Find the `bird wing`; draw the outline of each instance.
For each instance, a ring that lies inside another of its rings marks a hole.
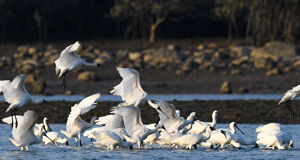
[[[270,123],[265,125],[264,125],[257,128],[256,127],[256,132],[260,132],[258,133],[264,132],[268,132],[272,130],[280,131],[281,129],[280,128],[280,124],[278,123]]]
[[[136,70],[128,68],[118,68],[116,69],[120,72],[119,73],[123,79],[120,84],[114,87],[114,89],[109,93],[113,93],[113,95],[121,96],[122,100],[125,101],[130,104],[133,104],[138,101],[144,97],[145,97],[146,93],[142,88],[140,84],[140,78],[139,74]]]
[[[298,85],[294,87],[290,90],[285,93],[285,94],[289,93],[293,92],[291,93],[298,92],[300,91],[300,85]]]
[[[10,85],[10,81],[8,80],[3,80],[1,81],[0,82],[0,92],[4,92],[4,93],[9,89]]]
[[[68,117],[67,124],[67,131],[69,132],[71,131],[75,120],[78,116],[83,114],[96,107],[96,105],[95,101],[101,96],[100,93],[99,93],[92,95],[82,100],[79,104],[75,104],[71,109],[71,111]]]
[[[107,116],[97,117],[99,118],[95,121],[97,125],[105,125],[112,121],[114,117],[114,115],[105,115]]]
[[[170,104],[165,101],[161,100],[158,100],[153,103],[149,103],[152,107],[156,108],[160,107],[160,108],[164,113],[164,114],[159,110],[157,110],[159,113],[160,120],[164,127],[168,130],[170,130],[173,126],[173,125],[179,121],[180,121],[180,118],[176,112],[176,109],[174,105],[172,104]]]
[[[80,45],[80,44],[77,40],[75,43],[70,45],[63,50],[60,54],[60,57],[62,57],[69,54],[77,51]]]
[[[12,117],[10,116],[5,118],[4,119],[3,117],[2,122],[9,124],[13,123],[12,122]],[[17,117],[18,123],[22,123],[23,119],[23,117],[24,116],[20,115],[15,116]],[[14,115],[13,118],[15,119]]]
[[[18,123],[19,124],[17,128],[15,130],[15,123],[13,127],[14,128],[12,132],[13,138],[17,140],[24,139],[23,135],[25,134],[23,133],[28,133],[33,135],[34,131],[34,127],[36,122],[38,118],[38,115],[33,111],[29,110],[25,112],[23,116],[23,121]]]
[[[12,80],[11,84],[11,88],[12,87],[15,89],[23,89],[24,87],[22,86],[26,84],[25,83],[26,75],[24,74],[22,74],[17,76]]]
[[[55,68],[57,76],[60,71],[60,69],[67,67],[68,63],[69,65],[71,61],[72,63],[73,61],[78,59],[79,58],[76,52],[80,45],[80,44],[77,40],[75,43],[67,47],[61,52],[60,56],[55,62],[56,68]]]
[[[94,133],[95,139],[96,137],[97,142],[99,141],[101,143],[105,145],[105,144],[109,144],[118,143],[122,142],[122,140],[118,135],[113,132],[109,131],[102,131]]]
[[[125,127],[127,133],[131,136],[138,130],[144,127],[142,122],[141,120],[140,109],[134,106],[127,106],[125,107],[119,107],[117,111],[121,116],[123,116],[124,123]]]

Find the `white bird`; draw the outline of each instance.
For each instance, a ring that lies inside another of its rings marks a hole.
[[[217,123],[217,119],[218,117],[224,122],[223,118],[220,115],[216,109],[212,114],[212,122],[202,122],[198,120],[197,120],[192,124],[192,128],[187,132],[189,133],[196,134],[200,134],[205,132],[206,128],[210,126],[213,127],[215,127]]]
[[[50,144],[48,143],[54,142],[54,143],[57,147],[58,143],[66,144],[67,145],[69,144],[67,139],[66,138],[62,138],[59,134],[58,132],[50,131],[52,132],[48,132],[46,133],[47,137],[45,136],[43,136],[43,139],[42,139],[45,145]]]
[[[128,148],[132,149],[132,143],[127,141],[123,141],[123,140],[120,136],[115,133],[111,131],[102,131],[98,132],[94,132],[93,134],[89,135],[89,138],[92,138],[96,140],[96,143],[94,144],[102,145],[107,147],[107,150],[112,150],[117,146],[119,146],[125,148],[130,147]]]
[[[116,112],[122,116],[124,121],[125,129],[130,138],[124,135],[125,139],[130,142],[134,144],[135,143],[137,143],[138,147],[141,148],[143,146],[142,141],[147,138],[147,136],[155,132],[160,128],[160,124],[159,124],[153,129],[149,129],[144,126],[141,119],[141,113],[139,108],[134,106],[132,106],[120,107],[122,106],[118,107]]]
[[[292,109],[291,109],[289,105],[290,105],[291,101],[300,96],[300,85],[298,85],[294,87],[290,90],[288,90],[278,104],[279,106],[281,103],[285,103],[286,106],[290,112],[292,118],[294,118],[294,113]]]
[[[219,146],[215,149],[217,149],[221,146],[222,150],[226,144],[229,145],[231,145],[236,148],[240,148],[240,144],[236,141],[235,136],[230,132],[222,131],[221,129],[221,132],[217,130],[211,132],[211,137],[206,141],[208,142],[215,145],[217,145]]]
[[[25,82],[26,76],[25,74],[21,74],[17,76],[11,81],[9,80],[4,80],[0,81],[0,92],[4,92],[3,93],[5,101],[9,103],[10,104],[6,111],[4,112],[8,112],[11,111],[12,125],[13,127],[13,115],[17,116],[16,115],[16,111],[23,106],[30,102],[33,103],[41,103],[45,101],[45,100],[42,99],[34,100],[27,91],[25,87]],[[15,118],[16,120],[15,125],[18,126],[18,122],[16,116]]]
[[[207,140],[210,138],[211,132],[211,131],[215,129],[212,127],[207,127],[205,135],[199,134],[187,134],[174,139],[175,140],[171,141],[172,144],[176,144],[177,145],[186,147],[187,150],[192,149],[192,147],[197,148],[197,144],[198,144]]]
[[[17,126],[13,124],[12,135],[13,139],[11,138],[8,139],[16,146],[19,147],[21,147],[21,151],[25,150],[23,149],[25,148],[28,152],[29,150],[29,146],[39,143],[43,140],[42,139],[43,134],[39,134],[41,135],[38,137],[34,134],[34,128],[35,124],[37,121],[38,117],[36,113],[32,111],[29,110],[24,113],[22,122]],[[44,132],[42,130],[43,126],[40,130],[40,132]]]
[[[258,140],[255,142],[258,144],[267,146],[265,147],[267,148],[272,147],[273,151],[276,147],[279,149],[286,149],[288,146],[293,147],[292,136],[290,133],[286,132],[281,130],[280,124],[276,123],[269,123],[269,124],[262,126],[258,127],[256,130],[257,133],[258,131],[257,138]]]
[[[162,111],[158,110],[160,119],[160,121],[164,127],[165,127],[167,132],[171,133],[175,132],[179,132],[184,127],[194,121],[194,117],[198,115],[194,112],[190,113],[190,114],[187,119],[181,118],[180,118],[176,112],[176,109],[174,105],[172,104],[170,104],[165,101],[161,100],[158,100],[154,102],[154,103],[150,101],[150,103],[149,103],[152,107],[157,108],[159,107]]]
[[[128,68],[118,68],[117,66],[117,69],[120,75],[123,79],[121,82],[121,83],[114,87],[115,88],[111,91],[109,92],[112,93],[114,95],[121,96],[122,100],[126,102],[120,104],[123,106],[132,106],[130,105],[138,106],[148,100],[148,95],[143,89],[141,86],[140,81],[140,76],[139,72],[134,69]]]
[[[151,148],[153,144],[157,142],[156,141],[160,135],[160,134],[157,130],[156,132],[149,135],[148,136],[144,141],[143,139],[144,144],[150,143],[149,144]],[[155,123],[151,123],[153,124],[144,125],[146,128],[151,129],[155,129],[155,128],[157,124]]]
[[[219,128],[216,130],[221,130],[232,133],[232,134],[236,134],[236,129],[234,128],[236,128],[243,134],[245,134],[237,125],[235,122],[231,122],[229,125],[229,128]]]
[[[70,138],[74,138],[76,142],[76,147],[79,139],[79,143],[81,147],[82,146],[81,141],[81,133],[82,133],[87,129],[93,126],[95,121],[97,118],[98,117],[93,117],[89,123],[81,119],[79,115],[82,115],[90,110],[95,108],[97,106],[95,102],[99,97],[100,99],[100,93],[99,93],[92,95],[82,100],[79,104],[75,104],[71,109],[71,111],[68,118],[66,127],[67,131],[61,130],[61,132]]]
[[[80,44],[77,40],[74,44],[70,45],[63,50],[60,54],[60,57],[55,61],[56,69],[55,67],[56,74],[58,77],[58,78],[62,77],[63,81],[62,88],[64,91],[66,87],[65,76],[68,72],[72,71],[81,67],[82,66],[93,66],[100,67],[104,69],[109,72],[109,71],[104,68],[97,63],[90,63],[86,62],[77,55],[77,51],[80,45]]]

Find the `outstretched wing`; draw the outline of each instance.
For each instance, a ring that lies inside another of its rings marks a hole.
[[[80,45],[80,44],[77,40],[75,43],[67,47],[61,52],[60,56],[55,62],[56,68],[55,68],[57,76],[59,74],[60,70],[61,69],[65,67],[71,62],[79,58],[77,55],[76,51],[77,51]]]
[[[144,128],[144,126],[141,120],[141,113],[139,108],[134,106],[129,106],[123,107],[124,106],[117,108],[117,113],[121,115],[123,118],[126,132],[131,136],[138,130],[142,128]]]
[[[256,127],[256,132],[260,133],[274,131],[280,131],[281,129],[280,128],[280,124],[278,123],[271,123],[264,125],[257,128]]]
[[[10,115],[9,117],[3,118],[2,121],[3,122],[7,124],[11,124],[12,122],[12,118]],[[15,116],[17,117],[18,123],[22,123],[23,119],[23,117],[24,116],[20,115]],[[13,118],[15,119],[14,115]]]
[[[87,112],[92,109],[93,109],[97,106],[95,102],[101,96],[100,93],[98,93],[93,95],[92,95],[82,100],[79,104],[75,104],[71,109],[71,111],[68,117],[67,124],[66,128],[68,132],[70,132],[73,126],[75,120],[78,116],[83,114]]]
[[[116,69],[120,72],[119,73],[123,79],[121,82],[121,83],[114,87],[114,89],[109,93],[113,93],[113,95],[121,96],[122,100],[128,103],[129,104],[134,104],[138,101],[139,101],[146,96],[146,93],[142,88],[140,84],[140,78],[139,74],[135,69],[125,68],[118,68]]]
[[[14,123],[14,128],[12,132],[13,138],[16,139],[21,139],[25,132],[33,134],[34,132],[34,128],[36,121],[37,123],[38,115],[33,111],[29,110],[24,113],[22,122],[19,122],[17,129],[15,129],[15,125]]]
[[[176,112],[176,109],[174,105],[172,104],[170,104],[165,101],[161,100],[158,100],[153,103],[152,101],[148,101],[148,104],[152,106],[154,108],[158,108],[158,107],[163,111],[157,110],[159,113],[160,120],[164,127],[168,130],[173,126],[173,124],[181,120],[180,119],[180,118]]]

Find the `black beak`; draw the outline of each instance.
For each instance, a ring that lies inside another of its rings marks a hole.
[[[99,64],[97,64],[97,67],[99,67],[105,70],[110,73],[112,73],[110,71]]]
[[[161,112],[169,119],[169,117],[163,112],[159,106],[158,106],[157,110],[159,110]]]
[[[133,146],[130,146],[130,150],[133,150]]]
[[[223,130],[221,130],[221,132],[225,137],[227,140],[226,132]]]
[[[165,131],[167,129],[163,126],[165,125],[162,125],[161,129],[162,127]]]
[[[69,145],[68,141],[64,143],[66,144],[64,145]]]
[[[219,118],[221,119],[222,123],[226,124],[226,122],[221,116],[219,113],[217,113]]]
[[[245,133],[240,129],[239,128],[236,124],[234,126],[243,134],[245,135]]]
[[[210,126],[211,131],[215,130],[215,128]]]
[[[196,117],[201,118],[198,114],[195,114]]]

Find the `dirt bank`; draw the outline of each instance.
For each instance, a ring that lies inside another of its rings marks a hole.
[[[300,112],[296,107],[300,105],[300,101],[293,101],[291,104],[294,109],[296,117],[295,120],[291,118],[288,109],[283,105],[279,106],[277,105],[278,101],[276,100],[251,100],[247,101],[239,100],[232,101],[188,101],[190,102],[172,101],[171,103],[181,110],[181,115],[186,118],[190,112],[195,111],[203,118],[200,118],[207,121],[211,121],[211,114],[214,110],[218,110],[221,115],[226,121],[228,123],[232,121],[239,123],[246,123],[250,124],[263,123],[278,122],[276,123],[295,124],[300,123]],[[40,123],[44,117],[48,117],[50,123],[66,123],[68,114],[69,114],[71,108],[69,108],[75,104],[75,102],[52,102],[56,105],[55,107],[44,104],[34,105],[36,104],[29,104],[21,108],[16,114],[23,114],[27,110],[33,110],[38,113]],[[109,114],[110,107],[114,106],[118,104],[117,102],[99,102],[97,107],[84,115],[82,118],[88,121],[94,116],[103,116]],[[144,105],[140,107],[142,114],[142,119],[145,124],[150,123],[155,123],[158,119],[158,114],[154,109],[147,105]],[[0,117],[1,119],[5,117],[10,115],[10,113],[4,113],[8,105],[9,104],[1,102],[0,105],[0,110],[2,111]]]

